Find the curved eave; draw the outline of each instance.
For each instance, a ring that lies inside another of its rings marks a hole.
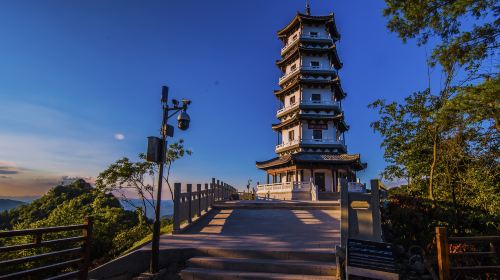
[[[298,108],[298,109],[310,111],[335,111],[336,113],[340,113],[340,109],[339,106],[330,104],[300,104]]]
[[[301,120],[318,120],[335,121],[339,121],[339,124],[343,122],[345,124],[346,123],[342,121],[344,117],[342,112],[336,115],[328,115],[310,114],[306,114],[302,113],[304,114],[298,114],[289,119],[285,120],[286,121],[275,124],[272,124],[272,129],[276,131],[288,125],[294,124],[295,123]],[[348,125],[347,128],[348,130]]]
[[[338,114],[342,113],[341,112],[340,108],[338,105],[332,104],[300,104],[294,108],[288,110],[278,114],[277,117],[280,118],[290,114],[292,114],[301,110],[306,111],[314,111],[318,112],[321,111],[330,112],[332,111]]]
[[[272,159],[265,161],[261,161],[263,162],[256,161],[256,166],[257,168],[265,170],[270,167],[274,167],[284,165],[291,161],[292,158],[291,155],[287,155],[280,157],[276,157]]]
[[[335,40],[339,40],[341,36],[340,35],[336,26],[334,15],[335,14],[331,14],[331,21],[330,21],[327,23],[329,31],[333,39],[334,38]]]
[[[332,91],[334,91],[335,97],[339,100],[341,100],[345,98],[347,94],[343,91],[341,86],[340,84],[340,80],[337,76],[335,79],[331,80],[320,80],[310,79],[298,78],[296,77],[294,81],[284,88],[276,90],[274,90],[274,93],[278,98],[285,93],[291,90],[292,90],[300,84],[320,84],[329,85],[332,87]]]
[[[362,163],[360,154],[355,154],[351,155],[347,154],[334,154],[328,153],[324,154],[320,153],[308,153],[300,152],[300,153],[278,157],[265,161],[260,162],[256,161],[256,167],[260,169],[265,170],[276,168],[292,164],[299,163],[303,163],[341,165],[347,165],[351,167],[354,171],[359,171],[364,169],[368,166],[366,163]]]
[[[337,30],[335,26],[334,17],[333,12],[329,15],[325,16],[313,16],[304,14],[297,12],[297,13],[290,23],[282,29],[277,32],[278,37],[282,37],[287,35],[287,33],[293,29],[297,24],[303,22],[308,23],[306,22],[320,23],[322,22],[328,24],[330,33],[336,38],[340,37]]]
[[[336,79],[332,81],[332,85],[335,91],[336,98],[340,100],[344,99],[345,98],[347,94],[343,91],[340,80],[338,77]]]
[[[326,144],[316,143],[315,144],[309,143],[300,143],[300,147],[302,148],[317,149],[319,148],[324,149],[335,149],[340,150],[340,151],[345,153],[346,152],[346,148],[344,144],[337,143],[337,144],[330,143]]]

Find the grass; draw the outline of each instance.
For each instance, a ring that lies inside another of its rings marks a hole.
[[[122,256],[127,254],[142,247],[151,242],[152,238],[152,234],[153,233],[149,234],[140,240],[135,242],[129,249],[125,251],[121,254]],[[169,224],[160,228],[160,235],[168,234],[172,233],[173,229],[173,224]]]

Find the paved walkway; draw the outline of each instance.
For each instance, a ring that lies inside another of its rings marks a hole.
[[[340,210],[336,209],[331,210],[313,209],[287,209],[282,207],[283,200],[280,205],[275,202],[258,202],[261,206],[250,208],[237,207],[246,202],[231,202],[225,203],[223,209],[212,211],[196,225],[189,229],[186,233],[173,235],[165,235],[161,237],[160,243],[161,249],[188,248],[198,248],[202,247],[213,248],[230,248],[268,250],[333,251],[335,247],[340,241]],[[302,206],[304,202],[284,202],[292,206]],[[316,204],[308,202],[308,207],[321,204],[324,208],[325,204],[320,202]],[[247,202],[251,204],[255,202]]]

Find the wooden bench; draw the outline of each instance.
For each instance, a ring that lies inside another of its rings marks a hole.
[[[396,267],[392,244],[354,239],[348,239],[346,254],[346,279],[349,279],[349,276],[359,276],[377,279],[399,279],[398,268]]]

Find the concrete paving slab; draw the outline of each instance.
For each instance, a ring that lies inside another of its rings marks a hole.
[[[296,250],[319,251],[333,251],[340,241],[340,210],[305,210],[283,209],[264,209],[229,209],[213,210],[204,219],[184,233],[180,234],[162,236],[160,242],[161,249],[186,248],[197,248],[201,247],[212,248],[233,248],[267,250]]]

